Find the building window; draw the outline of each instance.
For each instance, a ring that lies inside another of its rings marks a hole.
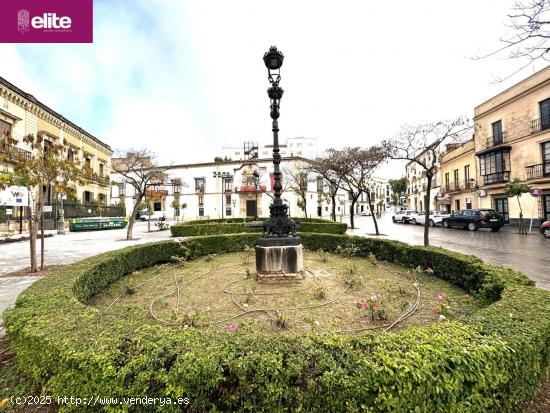
[[[231,178],[223,178],[223,188],[224,192],[231,192],[233,188],[233,179]]]
[[[497,120],[499,121],[492,123],[493,140],[493,144],[496,145],[503,143],[503,137],[502,124],[501,120]]]
[[[4,121],[0,120],[0,140],[9,144],[11,140],[11,124],[8,123]]]
[[[446,173],[445,174],[445,191],[448,192],[450,191],[450,176],[448,172]]]
[[[171,181],[173,189],[173,193],[176,194],[180,194],[181,192],[181,179],[172,179]]]
[[[460,170],[456,169],[454,171],[454,189],[457,190],[459,189],[459,171]]]
[[[539,102],[540,113],[541,119],[541,129],[546,129],[550,128],[550,98]]]
[[[198,214],[201,217],[205,216],[204,215],[204,209],[203,207],[199,207]]]
[[[203,206],[204,204],[204,198],[203,196],[199,196],[198,198],[198,202],[199,206]]]
[[[125,195],[125,183],[118,183],[118,193],[119,197],[124,197]]]
[[[88,156],[86,156],[85,161],[85,168],[90,169],[91,169],[91,158]]]
[[[204,192],[205,190],[205,178],[195,178],[195,192]]]
[[[550,174],[550,141],[542,143],[542,154],[543,168],[543,172],[544,176],[549,176]]]
[[[468,209],[472,209],[472,202],[471,198],[466,198],[466,208]]]
[[[324,185],[323,178],[321,177],[317,177],[316,181],[317,187],[317,192],[322,194],[324,187],[323,183]]]
[[[71,162],[74,162],[74,152],[73,148],[69,147],[67,153],[67,160]]]
[[[484,183],[486,184],[500,183],[509,181],[510,167],[510,155],[508,151],[501,151],[497,152],[493,152],[480,156],[480,175],[484,177]]]
[[[84,191],[83,196],[83,202],[88,203],[90,203],[94,201],[94,196],[93,192],[88,191]]]
[[[104,166],[101,162],[99,165],[99,176],[102,177],[104,176]]]
[[[154,202],[153,205],[153,210],[156,211],[162,211],[162,203],[160,202]]]

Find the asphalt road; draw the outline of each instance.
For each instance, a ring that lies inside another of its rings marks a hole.
[[[539,233],[537,228],[533,228],[533,233],[526,235],[517,234],[517,227],[505,227],[499,232],[495,233],[485,229],[474,232],[458,229],[447,229],[433,226],[430,230],[430,244],[463,253],[477,256],[488,263],[512,268],[523,272],[530,278],[536,281],[538,287],[550,290],[550,239],[546,239]],[[423,226],[419,225],[392,223],[391,219],[392,213],[386,212],[379,221],[379,228],[381,233],[386,234],[385,238],[393,239],[417,245],[423,245]],[[356,229],[347,231],[351,234],[365,236],[374,233],[374,225],[371,217],[356,217]]]

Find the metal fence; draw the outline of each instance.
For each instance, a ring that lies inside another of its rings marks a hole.
[[[85,203],[71,202],[63,201],[64,220],[75,218],[94,217],[124,217],[126,214],[125,207],[121,206],[101,205],[94,203]],[[28,207],[12,207],[0,206],[0,223],[13,222],[25,221],[28,217]],[[44,229],[56,229],[62,205],[58,202],[51,204],[46,204],[44,214]],[[11,211],[11,215],[7,213]]]

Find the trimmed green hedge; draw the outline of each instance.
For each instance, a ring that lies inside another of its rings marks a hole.
[[[137,246],[96,256],[59,269],[35,283],[20,295],[15,308],[5,312],[6,329],[20,365],[49,395],[161,397],[189,397],[192,411],[331,411],[404,412],[517,412],[532,395],[547,372],[550,358],[550,293],[535,288],[523,274],[487,265],[475,258],[437,248],[418,247],[392,241],[327,234],[301,234],[305,248],[333,251],[338,247],[351,249],[360,256],[373,252],[377,257],[409,266],[432,266],[435,275],[496,300],[476,313],[471,321],[440,323],[421,328],[413,327],[386,334],[307,336],[290,335],[270,336],[257,333],[218,333],[196,330],[176,330],[150,325],[132,325],[129,320],[108,318],[85,301],[115,280],[137,269],[166,261],[176,254],[193,258],[208,254],[236,251],[255,244],[260,234],[247,233],[188,238],[182,244],[172,241]],[[128,411],[182,411],[179,406],[126,407]],[[80,407],[79,411],[99,411],[100,407]],[[121,411],[121,406],[104,407],[104,411]]]
[[[181,237],[224,234],[231,234],[249,232],[262,232],[262,226],[254,225],[249,221],[241,220],[232,219],[234,220],[215,220],[195,221],[174,225],[170,227],[172,236]],[[308,220],[300,220],[298,232],[319,233],[345,234],[347,228],[347,224],[330,221],[308,219]]]

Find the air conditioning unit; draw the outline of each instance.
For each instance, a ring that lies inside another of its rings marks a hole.
[[[487,195],[487,194],[486,190],[482,189],[478,189],[480,190],[476,190],[476,195],[479,197],[483,197]]]

